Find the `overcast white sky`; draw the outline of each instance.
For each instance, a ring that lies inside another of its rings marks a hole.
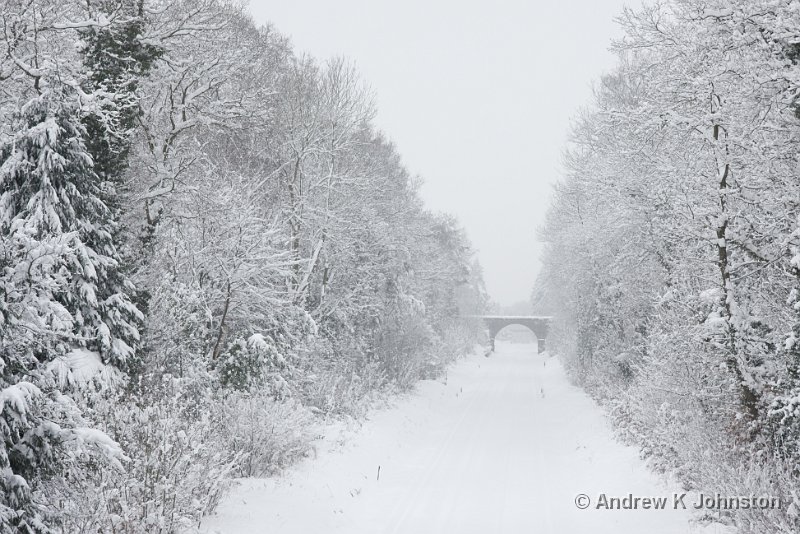
[[[504,305],[528,299],[539,267],[536,229],[543,221],[553,181],[558,180],[561,154],[571,116],[591,98],[591,82],[615,63],[607,48],[611,38],[620,34],[612,19],[635,0],[393,0],[249,0],[256,22],[272,22],[281,33],[290,36],[298,52],[308,52],[323,60],[340,54],[352,59],[375,92],[378,106],[377,124],[396,143],[409,170],[424,177],[423,197],[430,208],[456,215],[466,229],[478,253],[492,299]]]

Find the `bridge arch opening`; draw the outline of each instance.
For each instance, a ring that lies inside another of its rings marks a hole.
[[[501,327],[496,333],[494,337],[495,348],[498,343],[503,343],[532,345],[536,345],[538,350],[538,344],[540,340],[536,333],[528,326],[521,324],[513,323]]]

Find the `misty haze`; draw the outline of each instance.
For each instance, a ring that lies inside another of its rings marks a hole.
[[[800,529],[800,6],[799,0],[462,0],[383,2],[360,0],[0,0],[0,534],[797,534]]]

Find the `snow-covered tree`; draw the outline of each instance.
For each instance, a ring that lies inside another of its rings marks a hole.
[[[95,5],[89,4],[89,8],[97,10],[96,15],[114,21],[105,26],[90,26],[80,31],[80,36],[84,43],[81,53],[86,71],[85,78],[85,91],[94,95],[96,112],[84,115],[87,149],[93,160],[94,171],[108,186],[117,186],[108,196],[107,202],[119,202],[116,189],[121,185],[122,174],[127,167],[130,148],[130,138],[136,126],[140,111],[137,92],[140,80],[152,68],[154,63],[163,53],[163,49],[143,41],[147,23],[144,0],[104,0]]]
[[[114,222],[101,198],[101,186],[83,142],[84,131],[73,90],[54,81],[44,86],[42,94],[24,104],[13,119],[15,134],[0,143],[0,237],[2,245],[0,308],[3,395],[8,395],[9,411],[3,411],[4,437],[4,474],[7,484],[17,487],[35,484],[38,479],[58,470],[56,448],[69,448],[71,439],[60,424],[71,425],[79,411],[62,392],[91,381],[100,386],[114,384],[132,363],[139,337],[137,326],[142,316],[128,297],[133,288],[120,274],[112,234]],[[18,527],[28,520],[22,513]]]

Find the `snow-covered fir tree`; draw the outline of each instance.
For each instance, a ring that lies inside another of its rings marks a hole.
[[[81,435],[93,435],[108,450],[117,450],[111,441],[99,434],[81,431],[84,426],[77,404],[68,397],[70,391],[88,384],[100,387],[116,384],[135,357],[141,314],[131,302],[132,285],[119,274],[119,266],[111,237],[115,223],[100,197],[102,187],[85,147],[83,127],[75,91],[53,79],[45,81],[41,93],[23,105],[13,119],[14,134],[0,142],[0,328],[0,397],[3,407],[0,417],[3,438],[0,460],[2,472],[2,526],[22,532],[46,532],[35,503],[30,498],[30,491],[39,481],[60,472],[64,461],[75,462],[75,448],[82,444]]]
[[[109,186],[119,186],[123,173],[127,166],[132,134],[136,126],[139,110],[137,90],[140,78],[146,75],[163,52],[160,47],[142,42],[146,24],[143,0],[105,0],[97,4],[98,16],[108,17],[117,16],[118,22],[104,26],[91,26],[79,32],[84,44],[81,53],[86,71],[85,90],[97,99],[96,110],[83,116],[83,121],[87,134],[85,138],[87,149],[93,160],[95,173]],[[118,203],[115,187],[108,196],[107,202]]]

